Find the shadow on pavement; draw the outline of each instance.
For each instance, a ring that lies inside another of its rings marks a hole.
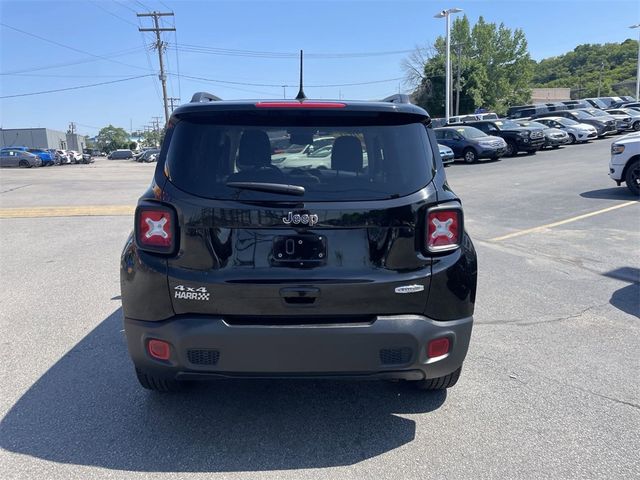
[[[395,415],[431,412],[441,406],[447,395],[443,392],[418,392],[409,385],[381,382],[231,380],[201,385],[186,393],[163,395],[146,391],[138,386],[127,353],[122,328],[122,310],[117,309],[45,373],[15,404],[0,423],[0,446],[9,451],[61,463],[96,466],[111,469],[139,471],[227,472],[329,467],[353,464],[389,451],[411,442],[415,436],[415,421]]]
[[[635,317],[640,318],[640,269],[631,267],[623,267],[604,274],[604,276],[630,283],[628,285],[617,290],[613,293],[610,299],[610,304],[622,311]]]
[[[580,196],[584,198],[602,199],[621,200],[640,200],[638,196],[633,195],[625,186],[616,187],[594,190],[581,193]]]

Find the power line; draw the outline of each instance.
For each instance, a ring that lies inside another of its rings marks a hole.
[[[110,15],[124,22],[134,26],[138,26],[136,24],[114,13],[103,7],[98,3],[95,2],[91,0],[89,0],[91,4],[105,12]]]
[[[126,8],[134,13],[137,13],[136,10],[130,7],[124,3],[121,2],[117,0],[113,0],[113,2],[125,8]]]
[[[299,54],[295,52],[283,52],[265,51],[221,48],[187,44],[183,44],[179,46],[169,44],[169,48],[173,49],[177,48],[181,51],[216,55],[248,57],[263,58],[296,58]],[[355,58],[359,58],[383,56],[405,54],[410,53],[414,50],[396,50],[392,51],[359,52],[327,53],[305,53],[305,58],[330,59]]]
[[[99,86],[104,85],[124,82],[146,77],[153,75],[151,74],[130,77],[117,80],[103,82],[92,84],[56,89],[43,91],[26,93],[10,95],[0,96],[0,99],[21,97],[38,95],[66,91],[81,89]]]
[[[190,79],[206,81],[223,84],[238,85],[264,87],[273,87],[282,88],[284,83],[273,84],[267,83],[260,83],[244,82],[206,78],[182,74],[181,77]],[[315,84],[305,85],[305,87],[316,88],[330,88],[352,86],[357,86],[383,83],[394,82],[402,79],[404,77],[397,77],[395,78],[358,82],[335,84]],[[296,85],[297,82],[287,82],[284,86],[289,86]],[[175,73],[170,75],[176,75]]]
[[[94,62],[102,59],[97,59],[92,57],[75,61],[56,64],[44,66],[35,67],[31,68],[0,73],[0,75],[11,75],[44,70],[63,67],[76,65],[86,63]],[[101,55],[104,57],[110,58],[128,55],[139,52],[139,48],[134,48],[116,52],[109,54]]]
[[[56,41],[45,38],[27,31],[22,30],[8,25],[1,22],[0,21],[0,25],[4,27],[18,32],[58,46],[69,49],[82,54],[87,55],[105,60],[110,62],[120,64],[132,68],[147,70],[143,68],[115,60],[113,60],[103,56],[94,54],[83,50],[78,49],[74,47],[60,43]]]

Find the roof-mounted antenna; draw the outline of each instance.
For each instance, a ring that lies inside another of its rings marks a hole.
[[[300,84],[299,91],[296,97],[295,96],[296,100],[303,100],[307,98],[303,90],[303,50],[300,50]]]

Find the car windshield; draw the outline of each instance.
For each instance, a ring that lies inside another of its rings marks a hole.
[[[503,129],[517,129],[521,127],[518,124],[513,121],[509,120],[499,120],[494,123]]]
[[[532,121],[528,121],[524,122],[519,122],[519,125],[526,127],[531,127],[540,128],[544,128],[542,129],[548,128],[548,126],[538,122]]]
[[[559,118],[555,120],[561,124],[567,126],[574,126],[579,124],[580,123],[576,121],[571,119],[565,118]]]
[[[609,116],[609,114],[601,110],[597,109],[588,109],[587,112],[596,117],[607,116]]]
[[[583,120],[593,119],[595,116],[585,111],[577,110],[572,111],[572,112],[576,117],[577,118]]]
[[[191,116],[178,122],[171,133],[165,163],[170,181],[179,188],[199,196],[218,199],[266,200],[281,201],[284,194],[237,187],[241,184],[273,184],[305,187],[304,199],[310,201],[354,201],[393,198],[415,192],[425,187],[432,177],[433,156],[425,126],[420,123],[392,124],[376,124],[376,118],[368,119],[373,125],[361,124],[362,118],[343,116],[332,122],[323,123],[322,118],[291,118],[289,125],[282,125],[288,117],[279,115],[273,122],[279,124],[259,123],[254,117],[250,123],[226,124],[208,116]],[[315,145],[328,142],[311,152],[287,147],[284,153],[274,154],[270,139],[284,129],[289,133],[291,145]]]
[[[488,135],[478,129],[474,127],[460,127],[455,130],[464,137],[470,139],[474,139],[478,138],[487,137]]]

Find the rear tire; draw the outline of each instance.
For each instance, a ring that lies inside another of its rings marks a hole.
[[[136,369],[136,376],[141,386],[146,389],[162,393],[179,392],[184,389],[184,385],[179,381],[146,373],[137,368]]]
[[[507,141],[506,143],[507,143],[506,151],[505,155],[511,157],[516,156],[518,151],[515,143],[511,141]]]
[[[635,131],[639,131],[640,129],[640,121],[637,121],[633,123],[633,130]]]
[[[19,160],[19,167],[22,168],[31,168],[31,166],[29,162],[25,160],[21,160],[20,162]]]
[[[430,391],[437,390],[441,390],[453,387],[457,382],[460,376],[462,367],[459,367],[457,370],[448,375],[441,377],[431,379],[427,379],[414,382],[415,386],[420,390]]]
[[[477,155],[474,149],[470,148],[468,148],[464,150],[463,155],[464,162],[470,164],[475,163],[477,159]]]
[[[636,196],[640,195],[640,160],[633,160],[628,167],[625,173],[625,177],[624,179],[628,189]]]

